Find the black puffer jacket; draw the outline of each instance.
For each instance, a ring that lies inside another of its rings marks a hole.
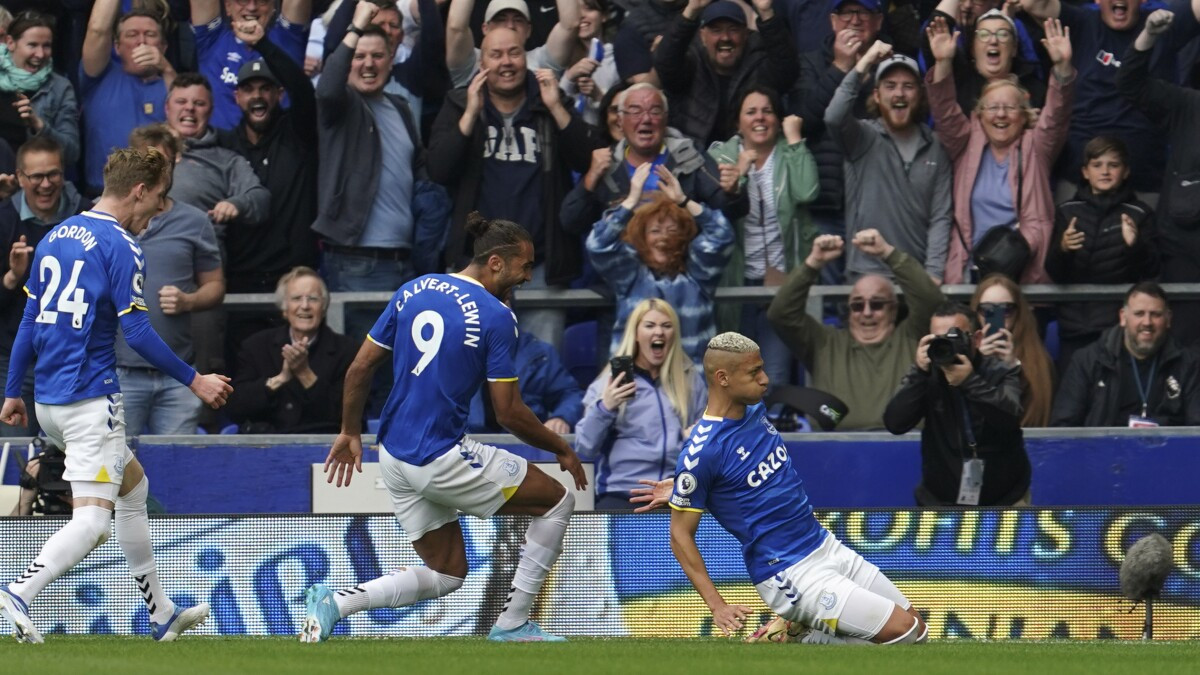
[[[1080,187],[1074,199],[1061,204],[1056,208],[1055,223],[1045,264],[1046,271],[1056,283],[1070,284],[1079,283],[1127,285],[1156,277],[1160,269],[1156,245],[1157,231],[1154,214],[1150,207],[1136,198],[1131,186],[1128,182],[1118,190],[1108,195],[1095,195],[1087,184]],[[1059,320],[1061,335],[1073,337],[1094,335],[1116,324],[1120,302],[1080,302],[1059,305]],[[1083,248],[1072,252],[1064,252],[1061,247],[1062,237],[1073,218],[1076,222],[1075,229],[1085,234]],[[1126,245],[1122,231],[1122,214],[1131,217],[1139,230],[1133,246]]]
[[[1200,268],[1200,220],[1171,218],[1173,200],[1176,208],[1189,201],[1187,191],[1200,177],[1200,116],[1200,91],[1175,85],[1152,76],[1153,51],[1139,51],[1132,44],[1124,56],[1116,77],[1116,90],[1163,128],[1170,151],[1165,164],[1164,179],[1158,204],[1160,215],[1158,222],[1161,234],[1159,249],[1166,260],[1163,281],[1195,282]],[[1184,264],[1177,266],[1170,263],[1173,258]]]
[[[637,3],[627,3],[628,11],[621,23],[621,31],[630,30],[637,32],[645,42],[648,49],[654,38],[665,33],[669,24],[674,17],[680,13],[686,4],[686,0],[678,2],[667,2],[663,0],[644,0]]]
[[[821,49],[799,54],[800,76],[795,85],[788,93],[788,112],[803,118],[803,130],[818,167],[820,190],[817,200],[809,206],[810,211],[840,212],[844,211],[844,157],[828,133],[824,121],[825,111],[846,74],[833,65],[833,35],[829,35]],[[862,87],[852,113],[859,119],[867,119],[866,103],[873,91],[871,87]]]

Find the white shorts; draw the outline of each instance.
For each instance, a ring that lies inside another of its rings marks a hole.
[[[429,532],[457,519],[459,511],[481,518],[489,517],[499,510],[516,491],[525,478],[528,468],[527,460],[505,450],[480,443],[465,437],[458,444],[441,456],[423,466],[413,465],[393,457],[380,444],[380,467],[383,480],[390,493],[396,517],[411,541],[416,541]]]
[[[878,634],[897,605],[907,611],[910,604],[889,582],[875,584],[882,574],[877,567],[843,544],[832,534],[828,534],[820,547],[802,560],[765,581],[755,584],[759,594],[771,610],[783,617],[828,634],[850,635],[868,640]],[[874,585],[878,591],[885,587],[896,599],[890,599],[870,590]]]
[[[126,444],[123,402],[122,394],[116,393],[62,405],[35,403],[38,422],[50,440],[64,449],[66,455],[63,479],[72,482],[93,482],[121,486],[125,467],[131,454]],[[96,496],[77,494],[73,496]]]

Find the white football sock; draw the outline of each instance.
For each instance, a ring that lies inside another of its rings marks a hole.
[[[811,630],[798,641],[802,644],[836,644],[859,645],[873,645],[870,641],[846,635],[831,635],[815,630]]]
[[[334,596],[341,618],[364,610],[387,607],[394,608],[410,605],[419,601],[445,596],[462,586],[464,579],[435,572],[427,567],[411,567],[402,569],[352,588],[336,591]]]
[[[156,569],[146,507],[148,492],[148,479],[143,477],[142,481],[125,496],[119,496],[116,501],[115,532],[131,573],[145,601],[151,622],[162,624],[171,619],[176,607],[162,587]]]
[[[568,490],[562,499],[543,515],[533,519],[527,531],[524,545],[505,606],[496,623],[497,627],[506,630],[518,627],[528,621],[530,609],[548,573],[562,551],[562,541],[575,504],[573,494]]]
[[[52,581],[84,559],[93,549],[108,539],[112,512],[100,506],[82,506],[74,509],[72,519],[46,541],[38,555],[21,576],[7,588],[28,604]]]

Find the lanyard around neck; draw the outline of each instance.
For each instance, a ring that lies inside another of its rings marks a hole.
[[[1157,366],[1158,355],[1156,355],[1150,367],[1147,380],[1144,386],[1141,379],[1137,361],[1132,354],[1129,354],[1130,361],[1138,393],[1142,403],[1142,418],[1146,417],[1148,413],[1148,400],[1152,386]]]

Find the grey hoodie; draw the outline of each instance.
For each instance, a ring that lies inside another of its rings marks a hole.
[[[856,118],[852,110],[862,83],[857,70],[852,69],[842,81],[825,113],[825,123],[832,139],[845,158],[845,217],[847,242],[859,231],[876,228],[890,244],[921,262],[930,275],[939,279],[944,277],[953,213],[952,192],[953,166],[944,149],[925,124],[918,123],[920,147],[907,170],[893,139],[879,120],[862,121]],[[846,265],[848,276],[879,274],[891,277],[891,270],[880,261],[864,254],[855,247],[847,246]]]
[[[231,150],[218,146],[216,131],[210,126],[201,137],[184,139],[185,147],[183,154],[174,171],[173,186],[168,196],[206,212],[223,200],[237,207],[239,214],[232,224],[239,225],[257,225],[265,221],[268,216],[270,204],[270,193],[260,182],[247,159]],[[216,228],[219,241],[224,241],[225,224],[217,224]]]

